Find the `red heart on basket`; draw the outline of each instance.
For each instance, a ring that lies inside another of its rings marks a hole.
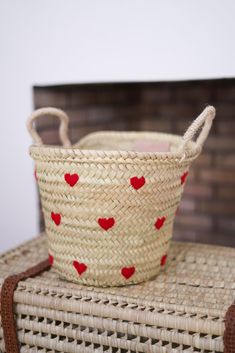
[[[50,265],[52,266],[54,261],[54,258],[50,253],[48,257]]]
[[[74,260],[73,263],[74,268],[75,268],[79,275],[81,275],[87,270],[87,266],[83,263],[79,263],[78,261]]]
[[[123,276],[127,279],[129,279],[135,272],[135,267],[126,267],[122,268],[121,272]]]
[[[64,176],[65,181],[72,187],[76,184],[79,179],[78,173],[77,175],[76,173],[74,174],[66,173]]]
[[[161,261],[161,266],[164,266],[166,263],[167,258],[167,254],[166,254],[162,256]]]
[[[185,171],[183,175],[181,175],[181,185],[184,184],[189,173],[187,170],[186,173]]]
[[[61,221],[61,215],[58,213],[51,212],[51,217],[54,222],[57,226],[60,225]]]
[[[155,223],[155,226],[158,231],[163,225],[166,219],[167,218],[163,216],[162,218],[158,218]]]
[[[98,221],[98,223],[100,226],[101,227],[105,230],[107,231],[109,229],[114,226],[115,222],[114,218],[99,218]]]
[[[130,183],[132,187],[136,190],[140,189],[145,183],[145,179],[144,176],[143,176],[139,178],[135,176],[135,177],[130,178]]]

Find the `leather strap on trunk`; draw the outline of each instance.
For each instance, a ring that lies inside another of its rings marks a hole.
[[[14,292],[16,288],[19,281],[24,280],[30,277],[33,277],[46,270],[50,268],[49,260],[47,259],[21,273],[9,276],[5,279],[1,289],[1,314],[4,340],[6,353],[20,353],[20,349],[17,336],[17,330],[14,313]]]
[[[235,303],[231,305],[227,311],[225,318],[225,323],[224,342],[224,353],[235,353]]]

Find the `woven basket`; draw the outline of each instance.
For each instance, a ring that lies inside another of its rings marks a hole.
[[[48,238],[50,260],[55,270],[62,277],[75,282],[98,286],[114,286],[142,282],[156,275],[161,267],[165,265],[176,211],[180,201],[190,164],[200,153],[204,142],[210,130],[215,113],[215,109],[209,105],[190,126],[183,137],[168,134],[147,132],[101,132],[90,134],[72,147],[67,132],[69,118],[65,113],[55,108],[45,108],[34,111],[28,122],[28,129],[36,144],[30,147],[30,153],[36,164],[36,176],[39,187]],[[48,115],[57,116],[61,121],[59,133],[63,146],[45,146],[33,126],[34,119]],[[170,152],[136,152],[133,147],[140,141],[150,143],[170,143]],[[196,142],[193,141],[194,136],[199,133]]]

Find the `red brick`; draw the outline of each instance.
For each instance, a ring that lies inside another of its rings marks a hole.
[[[220,152],[228,152],[235,151],[235,139],[230,137],[220,137],[210,136],[207,140],[205,145],[207,151]]]
[[[230,186],[230,187],[225,186],[221,183],[222,184],[218,186],[217,197],[226,200],[234,200],[235,203],[235,188],[234,186]]]
[[[218,228],[221,232],[225,231],[232,232],[234,235],[235,238],[235,221],[234,217],[227,218],[229,217],[224,217],[222,218],[217,219]]]
[[[87,113],[87,119],[88,119],[87,123],[91,124],[95,124],[98,122],[108,122],[112,120],[117,117],[117,112],[111,107],[92,107],[91,109],[90,107]]]
[[[71,142],[74,144],[78,142],[79,142],[80,139],[90,133],[93,132],[92,128],[86,127],[76,126],[78,127],[73,127],[70,132]]]
[[[81,138],[93,132],[109,130],[118,131],[122,131],[124,130],[124,126],[122,125],[126,124],[122,121],[117,121],[115,124],[112,122],[104,124],[102,123],[94,125],[88,126],[87,127],[85,126],[82,127],[78,125],[79,126],[75,126],[70,130],[70,134],[71,140],[73,143],[77,143]]]
[[[234,169],[235,169],[235,154],[228,153],[227,155],[226,153],[224,154],[216,155],[215,158],[215,162],[216,166],[220,168],[223,167]],[[234,172],[234,178],[235,176],[235,170]]]
[[[138,124],[140,120],[144,118],[150,111],[149,107],[144,107],[138,104],[132,105],[128,104],[121,106],[116,107],[111,105],[92,105],[92,103],[89,107],[77,108],[72,108],[72,114],[76,114],[76,112],[82,111],[86,113],[87,117],[86,118],[86,124],[91,124],[102,121],[102,122],[109,121],[124,120],[128,121],[128,119],[135,119],[137,124]],[[155,113],[152,118],[156,119]],[[79,114],[77,119],[79,122]]]
[[[136,121],[141,120],[145,120],[143,119],[149,118],[154,120],[155,119],[157,120],[161,118],[158,114],[158,105],[154,104],[144,104],[139,101],[138,103],[132,104],[128,102],[125,104],[117,106],[115,109],[117,111],[118,115],[122,115],[126,117],[130,117],[130,116],[136,119]]]
[[[199,178],[203,181],[205,181],[210,183],[225,184],[235,184],[235,171],[227,170],[216,170],[210,169],[212,170],[200,170],[199,173]]]
[[[161,85],[159,86],[155,86],[144,88],[143,89],[141,93],[141,99],[145,102],[143,103],[149,104],[147,103],[164,102],[169,101],[171,96],[171,88],[167,85],[165,86]]]
[[[177,119],[186,119],[189,123],[194,119],[195,115],[195,110],[192,106],[191,104],[182,102],[183,103],[173,103],[169,102],[168,104],[160,104],[158,107],[158,117],[161,118],[168,118],[175,119],[177,122]],[[186,127],[187,129],[187,124]]]
[[[44,144],[53,145],[60,145],[62,144],[60,140],[58,130],[52,129],[54,130],[45,130],[43,131],[39,134],[42,139],[42,140]]]
[[[199,201],[197,204],[197,208],[198,212],[207,214],[208,215],[213,215],[211,214],[217,215],[235,216],[235,203],[230,202],[230,203],[224,201],[216,200],[214,202],[205,200],[203,201]]]
[[[197,229],[202,229],[206,230],[211,229],[213,224],[212,219],[210,216],[208,216],[200,214],[190,214],[182,213],[180,212],[176,217],[175,224],[178,226],[182,226],[186,228]]]
[[[187,129],[190,125],[191,124],[193,119],[192,120],[192,116],[190,119],[182,119],[178,118],[175,122],[173,118],[172,121],[174,121],[174,125],[176,130],[176,133],[182,136],[183,136]]]
[[[197,231],[192,229],[190,229],[187,227],[183,227],[181,228],[176,225],[173,230],[173,240],[182,241],[191,242],[195,242],[197,237]]]
[[[69,103],[70,108],[74,109],[78,108],[90,107],[88,106],[98,104],[99,93],[98,95],[92,88],[88,89],[89,88],[85,86],[77,89],[76,88],[72,89],[71,89],[69,97],[70,100]]]
[[[212,156],[211,154],[202,152],[199,156],[193,163],[193,168],[202,167],[207,167],[211,166],[212,162]]]
[[[234,236],[230,233],[214,231],[213,230],[211,231],[206,231],[202,232],[202,231],[196,233],[195,240],[195,242],[210,244],[222,245],[226,246],[230,246],[234,247],[235,245],[235,236]]]
[[[83,125],[84,126],[88,126],[92,127],[94,125],[102,123],[110,122],[114,122],[119,119],[118,118],[118,111],[111,107],[93,106],[88,107],[90,108],[82,108],[67,110],[68,114],[69,114],[71,123],[75,126]]]
[[[67,115],[68,114],[70,122],[69,126],[77,126],[75,125],[81,126],[88,125],[88,109],[86,108],[79,108],[75,109],[70,108],[66,109],[66,111]]]
[[[50,106],[62,108],[66,108],[69,102],[69,96],[68,92],[64,89],[59,90],[54,87],[50,87],[52,88],[45,88],[43,89],[39,88],[35,88],[34,91],[34,104],[35,108],[38,108]]]
[[[59,129],[59,120],[57,117],[49,115],[40,117],[36,120],[35,124],[37,131],[50,130],[52,129],[57,130]]]
[[[229,232],[230,233],[210,230],[204,230],[206,231],[198,230],[199,231],[184,229],[186,228],[178,228],[173,231],[173,239],[179,241],[192,242],[196,242],[208,244],[214,244],[235,247],[235,236]]]
[[[209,198],[212,196],[213,192],[212,186],[210,185],[204,185],[200,183],[191,183],[187,182],[185,187],[184,194],[188,196],[192,196],[194,198]]]
[[[230,121],[221,119],[221,120],[218,121],[217,119],[216,123],[216,127],[219,135],[232,136],[234,136],[235,132],[235,121]],[[235,118],[235,113],[234,115],[234,120]]]
[[[178,227],[175,227],[173,231],[173,240],[189,242],[196,242],[208,244],[214,244],[235,247],[235,236],[229,232],[225,232],[209,230],[196,230],[183,227],[182,228]]]
[[[170,133],[172,130],[172,125],[170,120],[165,119],[161,120],[163,119],[144,118],[143,120],[140,120],[139,124],[140,130],[147,131],[157,132],[161,132]]]
[[[203,83],[200,83],[200,85],[196,85],[196,83],[184,84],[182,82],[182,85],[178,85],[178,87],[173,91],[173,95],[172,99],[194,102],[198,102],[199,98],[202,102],[209,102],[211,99],[211,90],[209,86],[203,86]],[[202,106],[203,110],[204,106]]]
[[[83,85],[85,86],[78,89],[71,90],[70,95],[70,106],[74,108],[77,107],[84,107],[84,106],[88,107],[91,105],[108,105],[127,104],[135,98],[133,93],[125,89],[118,89],[109,85],[100,87],[94,87]],[[138,99],[134,99],[135,101]]]
[[[116,107],[115,112],[116,110],[116,118],[118,119],[123,118],[127,119],[132,118],[137,122],[141,120],[143,120],[147,117],[153,118],[155,120],[159,120],[159,117],[157,113],[157,109],[155,104],[153,104],[143,105],[139,103],[133,104],[119,105],[121,106]]]
[[[230,102],[228,101],[234,102],[235,100],[235,85],[218,84],[218,86],[215,91],[218,101],[225,101]]]
[[[216,119],[218,120],[228,119],[234,119],[235,117],[235,101],[229,103],[222,101],[222,104],[221,102],[217,102],[215,105],[216,111]]]

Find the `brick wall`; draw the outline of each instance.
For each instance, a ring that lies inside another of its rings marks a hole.
[[[209,80],[178,82],[150,83],[102,84],[70,85],[46,87],[34,87],[34,103],[36,108],[47,106],[54,106],[62,108],[69,114],[71,119],[70,130],[71,141],[75,142],[83,136],[90,132],[100,130],[145,130],[169,132],[182,135],[192,119],[198,115],[207,104],[214,104],[217,110],[217,116],[211,133],[206,143],[202,154],[194,164],[191,170],[177,217],[175,223],[174,235],[175,239],[229,245],[235,246],[235,126],[235,79],[222,79],[220,80]],[[59,144],[56,119],[47,117],[48,119],[40,121],[37,127],[44,141],[50,144]]]

